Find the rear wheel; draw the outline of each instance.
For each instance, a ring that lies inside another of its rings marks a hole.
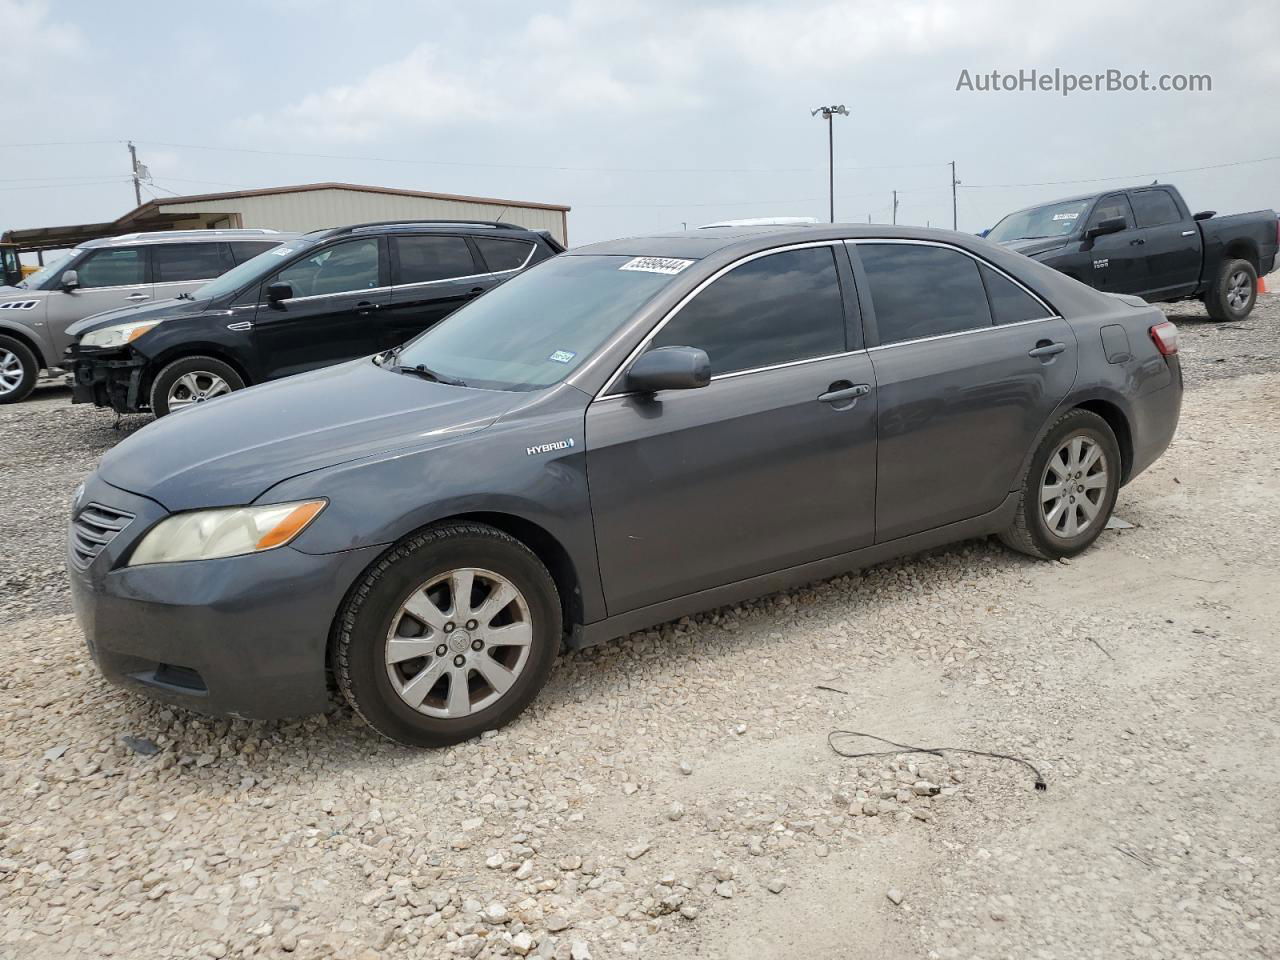
[[[183,357],[166,365],[155,378],[151,386],[150,401],[152,412],[159,417],[194,404],[202,403],[244,388],[245,382],[236,370],[222,360],[206,356]]]
[[[40,365],[33,351],[21,341],[7,336],[0,336],[0,404],[21,402],[34,390]]]
[[[1044,559],[1058,559],[1078,555],[1094,542],[1110,518],[1118,492],[1122,463],[1116,438],[1106,421],[1090,411],[1075,409],[1061,417],[1048,432],[1033,457],[1023,485],[1014,523],[999,536],[1003,542],[1015,550]]]
[[[1236,259],[1224,262],[1214,283],[1204,299],[1210,318],[1220,321],[1236,321],[1245,319],[1253,309],[1257,294],[1257,273],[1250,262]]]
[[[562,638],[561,606],[554,581],[538,558],[522,543],[491,527],[472,522],[436,526],[399,544],[373,566],[347,597],[336,621],[332,647],[332,664],[339,688],[357,713],[384,737],[411,746],[447,746],[511,721],[532,701],[550,674]]]

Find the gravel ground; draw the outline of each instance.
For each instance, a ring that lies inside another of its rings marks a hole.
[[[1280,569],[1280,471],[1268,447],[1280,428],[1280,297],[1267,296],[1249,322],[1218,327],[1176,307],[1189,386],[1180,433],[1167,456],[1121,493],[1117,515],[1135,524],[1069,564],[1042,564],[977,541],[683,621],[563,658],[537,704],[507,730],[444,752],[411,752],[376,739],[344,708],[305,721],[267,724],[207,720],[121,692],[96,676],[68,610],[60,558],[66,501],[87,467],[118,438],[110,417],[69,404],[60,388],[0,413],[10,457],[0,468],[9,509],[0,543],[0,620],[8,666],[0,681],[0,957],[571,957],[735,958],[745,956],[1012,958],[1271,957],[1280,938],[1279,786],[1275,575]],[[961,746],[1027,756],[1047,777],[1046,793],[1019,764],[954,753],[845,760],[827,746],[829,730],[867,731],[899,742]]]

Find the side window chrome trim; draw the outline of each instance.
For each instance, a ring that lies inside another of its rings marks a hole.
[[[990,333],[1017,327],[1063,319],[1061,316],[1051,315],[1051,316],[984,327],[979,327],[963,330],[883,344],[868,348],[867,352],[876,352],[899,347],[977,334]]]
[[[347,291],[341,291],[330,293],[291,298],[280,301],[285,304],[300,303],[338,297],[349,297],[361,294],[372,294],[391,291],[392,287],[388,286],[371,288],[359,288]],[[268,304],[259,304],[264,307]]]
[[[1038,319],[1051,319],[1060,315],[1050,304],[1019,280],[997,265],[969,251],[954,245],[938,241],[901,238],[858,238],[843,240],[846,245],[855,246],[865,244],[888,244],[930,246],[953,251],[968,257],[980,265],[985,266],[1007,279],[1030,296],[1052,316]],[[993,326],[1012,326],[1013,324],[996,325],[993,321]],[[946,334],[940,336],[950,336],[954,334]],[[986,328],[973,328],[977,330]]]
[[[824,247],[834,250],[840,239],[799,243],[772,248],[748,255],[721,268],[701,282],[678,302],[649,332],[614,371],[593,400],[600,400],[632,395],[626,391],[615,393],[610,392],[625,371],[657,335],[682,309],[705,289],[725,274],[752,261],[775,254],[801,249]],[[802,358],[782,365],[807,362],[820,358]],[[754,368],[746,371],[735,371],[718,376],[729,376],[740,372],[745,373],[767,368]]]
[[[417,281],[406,283],[394,284],[385,289],[399,290],[471,280],[483,279],[497,275],[497,273],[491,272],[436,279],[438,280]]]
[[[482,237],[480,238],[472,238],[509,243],[515,243],[527,245],[529,249],[525,258],[517,267],[509,268],[499,271],[490,271],[489,275],[493,275],[518,271],[525,269],[537,250],[537,244],[531,241],[493,237]],[[484,256],[482,249],[481,256]]]
[[[143,283],[119,285],[99,286],[80,286],[75,289],[88,291],[115,290],[142,289],[152,288],[153,283]],[[64,292],[58,287],[54,287],[53,292]]]

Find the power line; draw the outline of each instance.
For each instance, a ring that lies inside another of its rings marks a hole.
[[[110,179],[92,181],[65,183],[32,184],[21,186],[12,186],[0,187],[0,190],[8,191],[17,190],[56,189],[65,189],[73,187],[79,187],[109,184],[129,183],[132,179],[129,175]]]
[[[962,189],[980,189],[1055,186],[1116,180],[1132,180],[1233,167],[1280,160],[1280,155],[1260,158],[1242,160],[1192,167],[1110,176],[1037,182],[998,184],[961,184]]]
[[[117,144],[126,142],[117,139],[114,140],[57,141],[35,142],[0,143],[0,148],[14,148],[60,146],[71,146]]]

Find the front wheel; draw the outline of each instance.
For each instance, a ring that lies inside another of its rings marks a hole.
[[[0,336],[0,404],[21,402],[34,390],[40,366],[35,354],[27,345],[12,337]]]
[[[356,712],[380,734],[409,746],[436,747],[457,743],[509,722],[533,700],[549,676],[562,638],[561,606],[555,583],[540,560],[523,544],[491,526],[459,522],[433,527],[400,543],[376,563],[349,594],[337,617],[331,647],[332,668],[340,690]]]
[[[194,356],[177,359],[163,367],[152,383],[150,394],[151,410],[157,418],[195,404],[202,403],[244,388],[245,382],[236,370],[222,360],[205,356]]]
[[[1085,550],[1096,540],[1110,518],[1118,493],[1122,463],[1117,441],[1107,421],[1090,411],[1075,409],[1061,417],[1046,434],[1032,460],[1023,485],[1014,522],[999,538],[1010,548],[1043,559],[1059,559],[1074,556]]]

